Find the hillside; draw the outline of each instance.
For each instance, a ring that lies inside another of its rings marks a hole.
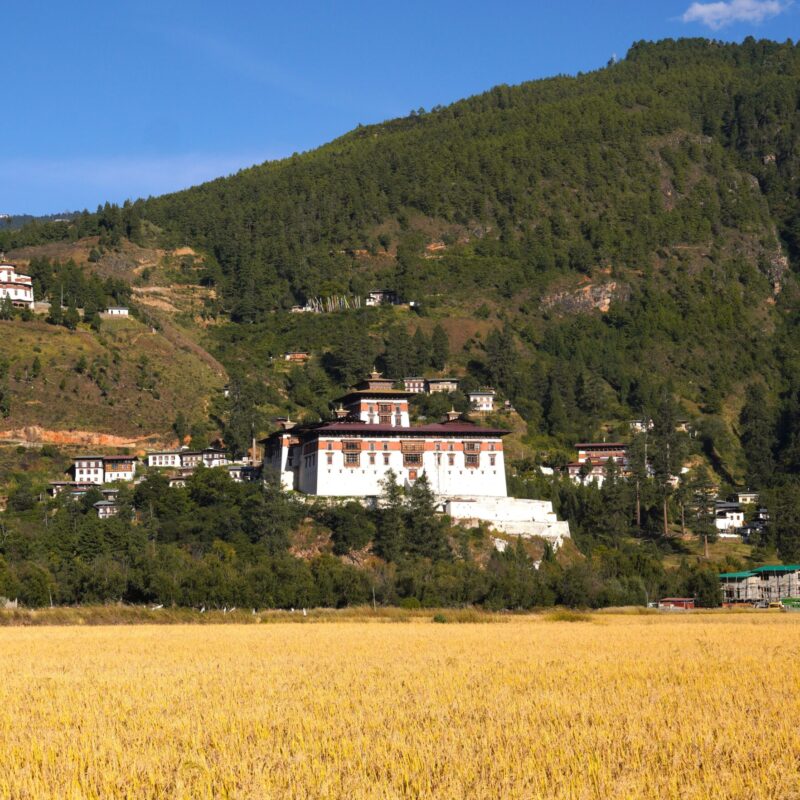
[[[0,439],[89,445],[128,446],[174,442],[172,426],[179,408],[189,420],[206,419],[209,403],[220,391],[224,380],[196,355],[134,318],[104,322],[99,334],[83,326],[74,331],[40,321],[0,321],[0,358],[8,364],[9,415],[0,421]]]
[[[134,267],[129,275],[136,298],[167,322],[178,318],[186,335],[223,363],[235,382],[238,407],[227,408],[230,441],[240,443],[245,426],[266,430],[277,411],[313,417],[326,412],[328,400],[374,364],[398,378],[406,371],[451,372],[466,378],[465,386],[491,384],[513,403],[525,422],[518,438],[529,459],[563,463],[577,438],[629,435],[627,420],[654,414],[665,394],[676,403],[675,414],[693,420],[692,463],[709,466],[718,485],[763,484],[766,472],[752,469],[758,459],[792,475],[800,461],[800,382],[795,364],[800,346],[795,271],[800,251],[798,76],[800,56],[797,46],[749,39],[738,46],[698,39],[634,44],[624,60],[592,73],[499,87],[449,106],[358,129],[318,149],[173,194],[82,214],[70,223],[38,223],[0,234],[0,247],[22,256],[75,244],[99,251],[92,269],[113,269],[115,254],[136,247],[153,252],[153,268]],[[362,296],[377,285],[392,288],[415,306],[356,310],[333,314],[289,314],[287,309],[316,296]],[[307,349],[313,356],[306,368],[288,368],[279,358],[288,349]],[[431,337],[438,328],[446,333],[448,353],[443,365],[430,356]],[[757,407],[765,434],[756,442],[746,429]]]

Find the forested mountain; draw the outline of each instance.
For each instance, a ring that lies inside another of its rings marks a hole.
[[[624,59],[592,73],[500,87],[448,106],[357,129],[323,147],[177,193],[84,213],[69,223],[34,223],[16,231],[0,231],[0,250],[92,237],[111,250],[122,240],[171,249],[189,245],[203,256],[195,278],[214,292],[202,311],[207,345],[229,370],[232,388],[229,407],[212,411],[232,448],[240,451],[254,427],[266,430],[275,411],[316,417],[342,388],[375,363],[394,377],[417,371],[455,372],[469,385],[491,384],[512,402],[524,421],[515,471],[521,476],[531,463],[563,464],[577,438],[629,435],[628,420],[641,416],[693,419],[694,438],[682,450],[683,459],[719,486],[779,487],[788,520],[800,492],[794,485],[800,470],[800,312],[796,272],[800,262],[800,46],[748,39],[736,45],[697,39],[634,44]],[[620,498],[616,510],[536,484],[529,491],[550,494],[579,535],[624,529],[632,520],[632,498]],[[378,286],[395,289],[413,308],[362,309],[330,314],[289,314],[289,308],[320,296],[359,296]],[[308,349],[313,359],[303,368],[278,369],[269,362],[289,349]],[[661,524],[661,503],[654,495],[646,510],[656,531]],[[676,523],[685,508],[672,497],[670,514]],[[800,538],[782,551],[800,555]]]

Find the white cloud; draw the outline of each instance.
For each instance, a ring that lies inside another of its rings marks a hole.
[[[693,2],[681,17],[683,22],[698,22],[716,30],[737,22],[748,23],[760,23],[785,11],[790,3],[774,0],[721,0],[710,3]]]

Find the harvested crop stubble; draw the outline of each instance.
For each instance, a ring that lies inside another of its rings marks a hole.
[[[799,798],[800,647],[794,618],[777,616],[595,617],[583,624],[529,618],[500,625],[367,624],[50,628],[5,628],[0,633],[0,798],[280,798],[284,797],[411,798]]]

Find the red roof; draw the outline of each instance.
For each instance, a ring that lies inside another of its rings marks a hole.
[[[456,420],[452,422],[433,423],[425,425],[407,427],[349,421],[324,423],[320,426],[313,428],[313,432],[380,434],[394,434],[399,436],[432,434],[443,435],[451,434],[506,435],[510,431],[499,429],[482,427],[463,420]]]
[[[627,444],[619,442],[612,442],[608,443],[604,442],[596,442],[592,443],[578,443],[573,446],[576,448],[628,448]]]

